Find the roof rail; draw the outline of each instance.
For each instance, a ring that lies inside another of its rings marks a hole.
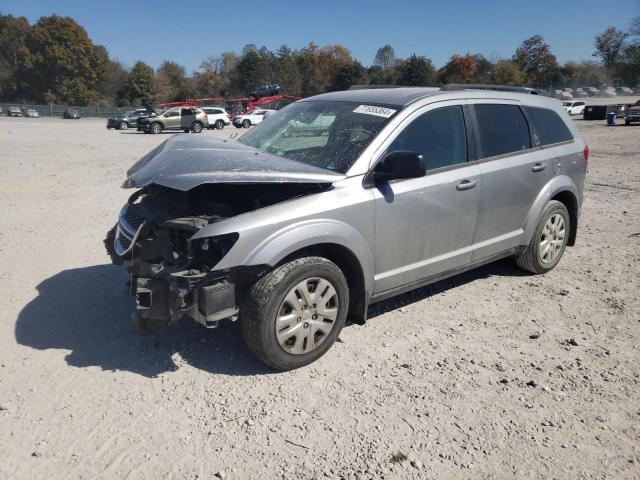
[[[446,84],[441,87],[441,89],[446,91],[465,90],[489,90],[510,92],[525,93],[537,95],[543,95],[545,93],[534,88],[521,86],[505,85],[483,84]]]

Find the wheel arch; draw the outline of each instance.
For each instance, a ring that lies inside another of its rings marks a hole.
[[[524,228],[523,245],[528,245],[532,237],[538,222],[541,213],[547,203],[552,200],[556,200],[562,202],[566,207],[570,215],[570,224],[571,229],[569,234],[568,245],[574,246],[577,234],[578,223],[580,212],[579,191],[574,181],[568,175],[560,175],[550,180],[540,192],[531,207],[525,221]]]
[[[335,243],[318,243],[300,249],[288,255],[281,260],[278,265],[288,262],[301,257],[314,256],[325,258],[338,266],[345,276],[349,290],[349,305],[348,318],[357,323],[363,324],[366,319],[366,310],[368,306],[367,296],[368,296],[365,286],[365,275],[361,264],[356,255],[348,248],[343,245]]]
[[[576,196],[570,190],[562,190],[554,195],[550,200],[554,200],[559,201],[565,205],[569,213],[570,221],[570,231],[567,245],[571,246],[575,245],[577,233],[578,219],[578,204]]]
[[[330,219],[314,219],[297,223],[271,233],[265,237],[260,231],[239,231],[240,238],[224,258],[216,265],[215,269],[264,266],[271,268],[299,255],[315,255],[322,256],[336,263],[343,271],[348,280],[351,293],[350,314],[360,322],[366,318],[366,311],[373,284],[373,256],[368,242],[362,234],[353,227],[341,221]]]

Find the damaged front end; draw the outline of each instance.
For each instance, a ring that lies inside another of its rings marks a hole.
[[[118,223],[108,232],[105,245],[114,265],[126,263],[131,276],[131,293],[135,295],[139,324],[171,324],[187,316],[208,327],[215,327],[220,319],[237,318],[242,292],[266,270],[265,266],[239,267],[217,271],[215,267],[240,238],[237,232],[204,238],[192,239],[195,233],[211,224],[231,217],[330,188],[332,183],[344,177],[333,172],[260,151],[230,140],[177,135],[159,145],[130,168],[123,188],[138,188],[120,212]]]
[[[126,264],[131,276],[130,289],[136,300],[137,315],[146,325],[159,324],[171,324],[187,316],[208,327],[216,327],[219,320],[227,318],[236,319],[238,312],[235,293],[236,272],[213,270],[214,266],[224,257],[238,239],[237,233],[196,240],[190,239],[200,228],[225,218],[228,208],[222,205],[204,203],[199,212],[194,214],[190,207],[193,195],[159,187],[147,187],[133,194],[120,213],[117,225],[109,231],[104,243],[113,264]]]
[[[209,328],[215,328],[222,319],[237,319],[242,294],[266,270],[266,266],[238,267],[217,271],[216,266],[238,241],[239,233],[231,233],[210,237],[193,239],[194,234],[206,226],[234,216],[325,189],[325,184],[204,184],[187,191],[183,191],[157,185],[149,185],[134,193],[120,212],[118,222],[108,233],[104,242],[112,263],[126,265],[131,276],[130,293],[135,296],[138,326],[145,328],[165,324],[172,324],[184,317],[189,317]]]

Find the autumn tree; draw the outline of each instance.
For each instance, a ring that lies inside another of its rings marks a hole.
[[[70,18],[54,15],[49,17],[42,17],[30,29],[26,38],[26,46],[29,52],[25,65],[25,73],[29,78],[27,90],[33,100],[42,101],[46,99],[69,104],[85,105],[95,100],[97,85],[109,74],[111,65],[106,49],[93,44],[84,28]]]
[[[441,83],[468,83],[472,78],[476,72],[476,57],[469,54],[463,56],[456,54],[451,57],[449,61],[439,72],[439,79]]]
[[[595,47],[596,51],[592,55],[600,58],[605,67],[613,67],[619,60],[622,53],[625,41],[628,36],[628,33],[619,30],[614,27],[610,27],[602,33],[595,36]]]
[[[26,79],[22,73],[29,56],[29,51],[26,45],[26,39],[30,26],[28,20],[24,17],[14,17],[10,15],[6,16],[0,15],[0,99],[12,99],[21,94],[23,89],[27,86]]]
[[[156,81],[156,89],[158,98],[164,101],[183,101],[192,96],[193,92],[191,81],[187,78],[185,68],[177,63],[169,60],[164,60],[158,69]]]
[[[549,44],[546,43],[541,35],[534,35],[524,41],[516,51],[512,61],[525,73],[525,81],[532,83],[543,83],[549,81],[557,68],[557,61],[555,56],[551,53]]]

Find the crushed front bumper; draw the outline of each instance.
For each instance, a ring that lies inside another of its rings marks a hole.
[[[217,262],[214,256],[207,266],[201,249],[195,261],[191,251],[201,247],[194,246],[189,239],[193,232],[177,231],[160,228],[145,220],[142,209],[129,202],[120,212],[119,221],[108,233],[104,243],[113,264],[125,264],[131,276],[130,293],[136,298],[136,312],[139,318],[158,324],[172,324],[184,317],[189,317],[209,328],[215,328],[222,319],[236,319],[238,314],[236,298],[236,287],[232,271],[214,271],[211,267]],[[238,238],[220,238],[208,240],[204,255],[215,252],[219,248],[223,251]]]

